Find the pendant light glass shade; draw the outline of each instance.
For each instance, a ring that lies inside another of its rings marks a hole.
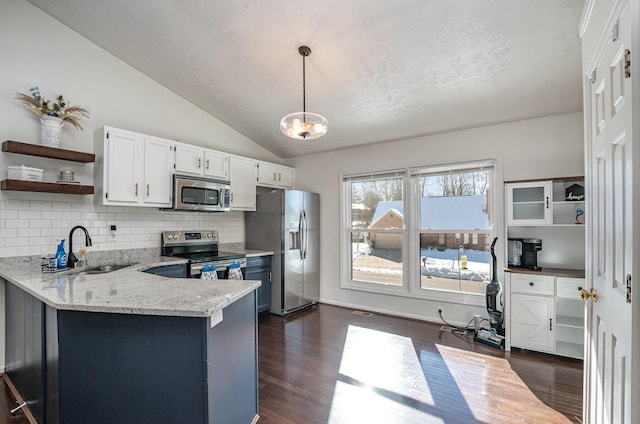
[[[280,125],[281,132],[292,139],[315,139],[321,137],[326,134],[328,127],[328,121],[321,115],[316,113],[306,112],[306,79],[305,58],[310,55],[311,49],[307,46],[300,46],[298,50],[303,59],[303,111],[289,114],[282,118]]]
[[[281,121],[280,126],[282,132],[290,138],[299,139],[313,139],[321,137],[326,134],[328,127],[328,122],[323,116],[315,113],[305,112],[297,112],[285,116]]]

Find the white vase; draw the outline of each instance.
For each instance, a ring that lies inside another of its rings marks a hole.
[[[52,116],[42,116],[41,119],[42,124],[41,127],[41,139],[40,143],[52,147],[60,147],[61,143],[61,131],[64,124],[61,118],[56,117]]]

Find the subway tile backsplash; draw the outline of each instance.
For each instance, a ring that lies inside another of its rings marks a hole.
[[[35,201],[5,200],[0,202],[0,257],[39,255],[46,253],[54,253],[59,239],[68,239],[69,231],[78,224],[86,227],[94,244],[88,251],[104,251],[124,249],[160,248],[160,232],[167,230],[185,230],[210,229],[219,231],[220,243],[244,243],[244,212],[211,213],[197,212],[178,212],[136,207],[100,206],[50,201]],[[74,234],[74,250],[84,246],[84,233],[77,230]],[[118,226],[114,238],[109,228],[110,224]]]

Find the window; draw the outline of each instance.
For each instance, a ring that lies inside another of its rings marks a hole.
[[[486,284],[490,279],[490,257],[489,248],[495,234],[492,214],[494,199],[492,189],[495,185],[494,165],[495,159],[470,163],[406,168],[401,170],[343,176],[343,223],[342,227],[343,287],[383,293],[396,293],[412,297],[453,299],[445,293],[484,294]]]
[[[411,171],[412,182],[420,198],[416,199],[419,218],[419,244],[420,290],[440,290],[484,294],[486,284],[490,279],[490,258],[489,249],[492,239],[492,220],[490,214],[490,190],[493,174],[493,162],[419,168]]]
[[[348,228],[350,252],[350,280],[375,285],[404,286],[403,252],[405,224],[404,213],[404,197],[405,173],[386,173],[361,177],[350,177],[345,180],[350,216]]]

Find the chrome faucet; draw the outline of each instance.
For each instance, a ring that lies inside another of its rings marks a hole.
[[[78,260],[73,251],[73,234],[76,229],[80,229],[84,231],[85,235],[85,243],[86,247],[92,246],[92,241],[86,228],[82,226],[76,226],[71,229],[69,236],[69,253],[67,256],[67,264],[69,268],[74,268],[75,264]]]

